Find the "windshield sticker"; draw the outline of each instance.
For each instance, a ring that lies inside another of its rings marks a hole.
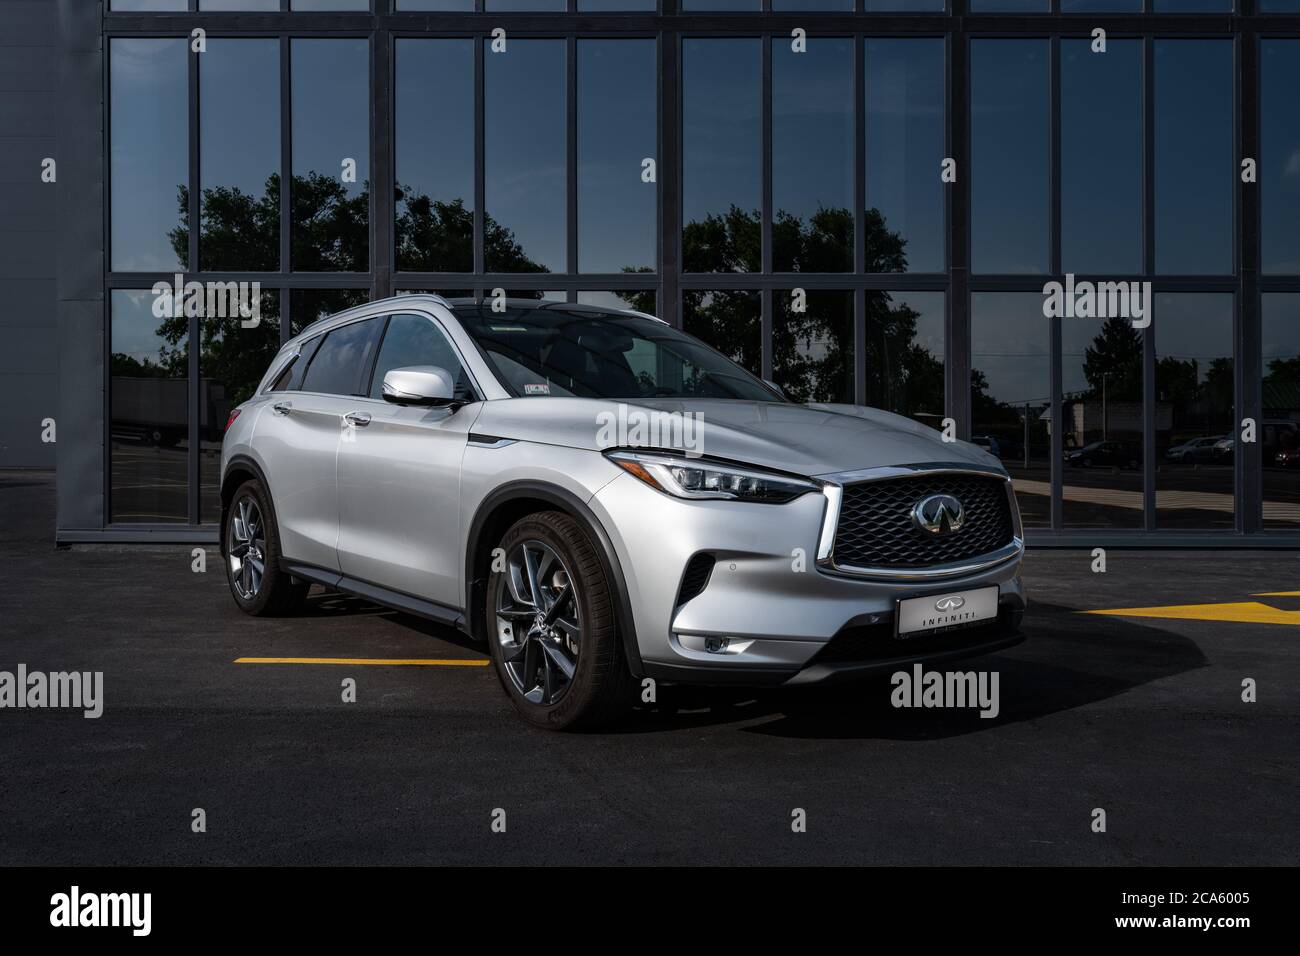
[[[550,395],[550,383],[532,384],[525,383],[523,387],[525,395]]]

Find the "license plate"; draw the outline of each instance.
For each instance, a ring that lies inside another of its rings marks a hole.
[[[897,601],[895,637],[909,638],[936,633],[988,621],[997,618],[999,587],[995,585],[971,590],[942,592],[921,597]]]

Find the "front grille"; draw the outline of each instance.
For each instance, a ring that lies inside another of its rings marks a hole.
[[[1013,521],[1004,480],[998,477],[955,473],[923,473],[904,477],[857,482],[844,488],[833,553],[834,563],[840,567],[899,569],[921,569],[986,555],[1013,542]],[[922,531],[912,522],[912,510],[917,501],[931,494],[950,494],[962,502],[965,517],[961,530],[943,536]]]

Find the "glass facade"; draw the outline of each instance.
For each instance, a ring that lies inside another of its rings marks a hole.
[[[1296,11],[1287,0],[922,0],[110,0],[105,21],[106,523],[112,526],[208,527],[216,520],[218,454],[224,416],[252,390],[278,344],[319,317],[398,292],[547,298],[656,313],[779,385],[796,401],[873,405],[980,444],[1010,470],[1031,541],[1179,541],[1244,534],[1280,540],[1300,527],[1300,40],[1264,14]],[[259,322],[158,309],[155,285],[177,275],[200,284],[258,281]],[[207,30],[202,53],[190,45],[193,25]]]

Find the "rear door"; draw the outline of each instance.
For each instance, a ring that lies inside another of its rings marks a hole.
[[[278,524],[282,553],[287,559],[334,571],[340,570],[337,553],[339,518],[336,466],[340,439],[344,429],[344,418],[363,390],[383,325],[383,318],[368,318],[337,327],[306,343],[284,389],[275,392],[271,407],[259,418],[254,440],[266,468]]]
[[[365,398],[353,401],[345,413],[352,420],[338,447],[339,563],[345,576],[459,609],[462,560],[459,551],[461,465],[470,429],[481,408],[477,391],[460,356],[437,321],[427,314],[411,312],[389,316]],[[457,408],[397,405],[382,400],[383,375],[390,369],[420,365],[444,368],[456,383],[457,397],[468,404]]]

